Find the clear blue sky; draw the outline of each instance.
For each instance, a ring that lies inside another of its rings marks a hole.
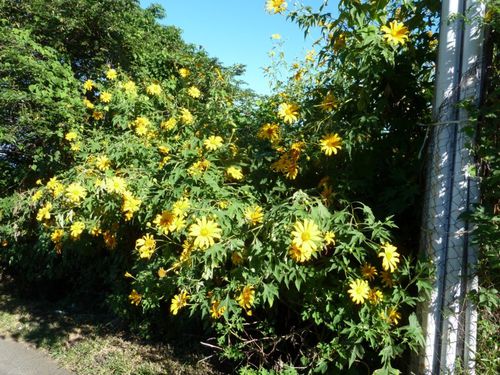
[[[285,15],[270,15],[265,10],[265,0],[140,0],[141,6],[146,7],[153,3],[161,4],[166,12],[166,19],[160,20],[162,24],[177,26],[183,30],[183,37],[186,42],[203,46],[210,56],[216,57],[225,65],[230,65],[238,63],[246,65],[246,74],[241,78],[248,83],[248,87],[261,94],[269,93],[269,87],[261,68],[268,65],[270,60],[267,54],[273,44],[271,35],[277,33],[281,35],[284,42],[285,59],[292,62],[297,57],[302,58],[310,47],[313,40],[310,36],[304,42],[304,35],[297,25],[286,20]],[[306,1],[306,3],[320,5],[321,1]],[[287,3],[292,4],[292,0]]]

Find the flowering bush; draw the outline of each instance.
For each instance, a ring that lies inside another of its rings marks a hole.
[[[257,100],[234,86],[234,71],[207,59],[179,53],[162,72],[145,63],[141,74],[114,63],[70,79],[67,96],[72,104],[72,119],[58,124],[53,150],[66,158],[58,170],[38,174],[35,188],[21,189],[15,200],[8,198],[1,201],[5,215],[1,232],[7,247],[33,239],[56,260],[89,248],[77,255],[96,263],[96,255],[118,259],[110,269],[118,273],[117,285],[127,281],[126,292],[119,295],[131,310],[150,315],[199,316],[218,334],[214,344],[227,358],[278,369],[287,364],[317,371],[368,366],[389,374],[405,349],[417,350],[424,340],[413,309],[422,298],[415,295],[429,288],[427,264],[403,255],[412,253],[395,243],[393,218],[375,213],[356,198],[368,195],[369,185],[381,168],[370,170],[374,156],[385,157],[401,172],[396,156],[415,145],[398,137],[394,152],[385,149],[402,128],[398,116],[406,119],[426,107],[413,98],[398,106],[396,114],[381,115],[383,107],[397,104],[387,98],[370,103],[369,92],[378,90],[380,77],[364,69],[369,88],[354,89],[353,72],[340,69],[341,60],[350,69],[358,57],[346,46],[366,49],[361,62],[365,67],[376,62],[379,76],[392,69],[411,33],[399,20],[374,28],[373,22],[384,11],[373,6],[378,16],[370,15],[364,29],[342,30],[342,24],[326,23],[326,16],[290,13],[301,24],[316,22],[326,34],[325,52],[308,54],[301,70],[311,66],[310,71],[297,75],[275,95]],[[267,8],[270,13],[287,12],[285,1],[268,1]],[[386,189],[381,203],[403,194]],[[353,103],[347,95],[361,95],[364,101]],[[412,139],[420,138],[416,128],[408,128]],[[369,15],[355,3],[349,10]],[[334,56],[324,61],[328,47]],[[54,61],[64,72],[71,68]],[[321,70],[320,64],[330,64],[330,69]],[[343,7],[340,20],[348,16]],[[21,232],[10,224],[22,225]],[[428,83],[419,76],[422,87]]]

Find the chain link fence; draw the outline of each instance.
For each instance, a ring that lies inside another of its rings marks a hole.
[[[470,212],[479,198],[478,180],[475,176],[475,162],[469,146],[474,142],[474,128],[465,109],[458,104],[466,101],[478,106],[481,95],[483,67],[481,59],[482,32],[478,21],[466,22],[465,15],[484,16],[484,6],[477,1],[443,1],[442,18],[440,32],[440,45],[436,81],[436,97],[434,109],[436,122],[428,127],[429,140],[427,156],[427,176],[421,240],[421,248],[433,262],[436,272],[433,292],[429,303],[421,308],[420,314],[426,334],[425,351],[418,361],[419,365],[413,372],[419,374],[437,374],[474,373],[474,356],[476,345],[476,330],[477,312],[466,295],[478,287],[474,270],[477,259],[477,249],[471,245],[471,233],[473,229],[464,217],[465,213]],[[464,18],[458,18],[451,22],[449,16],[453,14],[463,14]]]

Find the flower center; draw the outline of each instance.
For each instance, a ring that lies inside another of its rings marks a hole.
[[[305,232],[303,234],[302,232],[301,238],[303,242],[308,241],[312,238],[311,237],[310,233],[306,232]]]
[[[208,236],[210,232],[207,228],[201,228],[200,233],[201,236]]]

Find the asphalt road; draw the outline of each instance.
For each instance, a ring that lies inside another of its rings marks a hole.
[[[0,341],[0,375],[73,375],[66,370],[59,368],[57,364],[43,353],[30,348],[24,344],[8,339],[1,338]]]

